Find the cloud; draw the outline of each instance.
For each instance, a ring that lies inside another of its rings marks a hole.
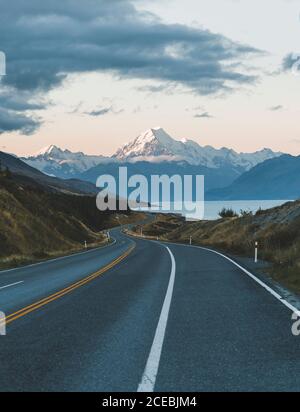
[[[154,84],[142,86],[138,87],[137,90],[142,92],[151,93],[159,93],[163,92],[166,94],[170,95],[175,93],[176,89],[176,84],[174,83],[166,83],[164,84],[157,84],[159,85]]]
[[[79,113],[82,106],[83,106],[83,102],[81,100],[77,105],[73,106],[69,111],[66,112],[69,114],[75,114]]]
[[[9,88],[3,88],[0,91],[0,133],[17,131],[28,135],[34,133],[40,126],[42,122],[36,115],[32,115],[31,112],[44,109],[46,108],[46,104],[42,99],[32,98],[31,94],[27,92],[17,92],[13,89]]]
[[[277,106],[273,106],[268,109],[271,111],[279,111],[283,110],[283,106],[281,105],[275,105]]]
[[[205,118],[207,119],[215,117],[211,115],[207,112],[205,112],[200,114],[195,114],[194,117],[197,118]]]
[[[103,116],[110,113],[113,114],[119,114],[123,112],[124,111],[123,109],[119,109],[119,110],[113,108],[113,106],[109,107],[108,107],[92,110],[84,113],[86,114],[93,117],[98,117]]]
[[[40,119],[36,119],[26,115],[19,112],[7,110],[0,107],[0,134],[7,132],[19,131],[26,135],[32,134],[40,127],[41,123]]]
[[[202,110],[200,111],[205,111],[205,110],[204,106],[200,105],[198,105],[198,106],[190,108],[188,108],[184,109],[188,112],[191,111],[197,111]]]
[[[183,24],[167,24],[151,13],[138,11],[131,0],[84,0],[50,0],[14,0],[10,2],[0,0],[1,11],[0,18],[0,28],[1,50],[6,54],[7,68],[7,76],[3,77],[0,89],[9,87],[13,96],[23,95],[22,100],[18,97],[4,98],[0,102],[2,113],[7,109],[9,122],[1,119],[0,129],[10,131],[19,129],[21,133],[35,130],[41,123],[28,111],[41,110],[39,103],[33,102],[31,98],[61,85],[68,75],[95,72],[109,73],[121,79],[140,79],[153,82],[153,85],[145,86],[148,92],[159,92],[170,93],[179,86],[198,94],[206,95],[231,91],[244,85],[254,83],[257,78],[247,72],[246,61],[261,54],[257,49],[231,40],[226,37],[201,28],[190,27]],[[90,111],[90,116],[101,116],[111,112],[106,108]]]
[[[41,99],[32,97],[31,93],[22,92],[18,92],[14,89],[8,88],[4,88],[1,90],[0,88],[0,107],[6,108],[8,110],[19,111],[19,112],[40,110],[45,109],[47,106],[46,102]]]
[[[295,75],[299,75],[300,69],[300,53],[288,53],[284,58],[282,63],[282,67],[283,71],[292,71]]]
[[[89,115],[91,116],[96,117],[102,116],[104,115],[112,112],[112,108],[111,107],[107,108],[99,109],[88,112],[85,113]]]
[[[181,24],[166,24],[151,14],[137,11],[129,0],[86,0],[82,2],[75,0],[53,0],[49,1],[31,0],[15,0],[11,2],[0,0],[1,9],[0,22],[1,47],[7,56],[7,75],[3,81],[19,90],[48,90],[61,84],[68,74],[95,71],[109,72],[124,78],[146,79],[182,85],[200,94],[210,94],[230,90],[241,85],[255,82],[255,77],[246,73],[241,64],[250,56],[256,56],[261,53],[255,48],[235,42],[221,35],[199,28],[194,28]]]

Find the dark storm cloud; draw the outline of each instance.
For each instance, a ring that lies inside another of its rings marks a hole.
[[[218,34],[205,30],[197,29],[178,24],[166,24],[154,19],[153,15],[139,13],[128,0],[86,0],[81,2],[76,0],[53,0],[49,1],[31,0],[13,0],[9,2],[0,0],[1,7],[0,26],[1,46],[7,57],[8,75],[4,81],[20,89],[40,89],[47,90],[58,85],[68,73],[79,73],[91,71],[111,71],[123,77],[160,80],[178,83],[205,94],[213,93],[229,87],[227,83],[240,84],[252,82],[254,78],[229,66],[232,61],[242,61],[249,55],[259,53],[256,49],[234,42]]]
[[[41,100],[33,99],[28,92],[20,92],[14,89],[5,87],[0,90],[0,133],[18,131],[24,134],[32,134],[41,126],[41,120],[34,116],[25,113],[29,111],[35,111],[44,109],[47,105]]]
[[[129,0],[87,0],[83,1],[73,0],[10,0],[0,0],[1,11],[0,18],[0,49],[6,53],[7,73],[2,82],[18,91],[45,92],[61,84],[68,74],[94,71],[109,72],[122,78],[149,79],[168,84],[181,85],[199,94],[210,94],[231,90],[241,85],[255,82],[255,77],[245,73],[241,68],[248,57],[260,54],[257,49],[234,42],[219,34],[215,34],[207,30],[193,28],[179,24],[165,24],[152,14],[138,12]]]
[[[31,110],[41,110],[46,108],[46,104],[40,100],[31,100],[32,96],[28,93],[20,92],[10,88],[6,89],[0,90],[0,108],[5,108],[8,110],[18,111],[19,112]]]
[[[8,110],[0,108],[0,134],[7,132],[19,131],[26,135],[33,134],[40,126],[41,122],[38,120],[28,116],[22,113]]]

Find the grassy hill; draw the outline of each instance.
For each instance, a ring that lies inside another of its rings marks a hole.
[[[59,191],[67,193],[84,194],[95,194],[97,191],[96,187],[93,184],[75,179],[60,179],[56,177],[49,176],[30,166],[25,163],[15,156],[0,151],[0,169],[2,170],[8,168],[12,173],[29,178],[39,183],[44,186],[45,190],[52,191]]]
[[[99,232],[104,229],[118,225],[122,221],[129,222],[140,218],[136,213],[127,212],[118,215],[114,212],[100,212],[96,207],[95,195],[79,195],[57,191],[53,191],[28,177],[3,171],[0,174],[0,267],[4,268],[81,250],[84,246],[85,239],[89,246],[95,246],[107,241],[105,236]]]
[[[194,244],[212,247],[235,255],[253,257],[255,240],[259,242],[259,258],[271,262],[270,274],[275,279],[296,292],[300,293],[300,201],[289,202],[282,206],[263,211],[259,211],[254,215],[249,214],[242,217],[225,218],[213,221],[186,222],[173,216],[158,215],[156,221],[143,228],[143,235],[154,237],[159,236],[163,239],[175,242],[188,243],[191,235]]]

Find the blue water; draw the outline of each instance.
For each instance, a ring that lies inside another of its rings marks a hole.
[[[258,209],[266,210],[283,204],[291,200],[242,200],[240,201],[204,201],[204,208],[202,203],[198,203],[197,212],[193,212],[188,215],[182,212],[182,204],[178,202],[173,203],[174,208],[172,210],[168,210],[168,208],[163,208],[162,205],[166,205],[164,202],[160,203],[161,207],[160,210],[149,209],[145,207],[138,210],[164,213],[176,213],[187,216],[189,220],[215,220],[220,218],[219,213],[223,208],[231,209],[240,215],[241,210],[255,213]],[[187,201],[188,206],[192,205],[194,209],[195,205]],[[132,209],[137,210],[139,209]]]

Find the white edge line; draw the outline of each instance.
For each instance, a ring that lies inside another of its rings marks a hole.
[[[291,304],[279,294],[253,274],[232,259],[225,255],[212,249],[200,246],[183,244],[184,243],[171,243],[166,241],[167,244],[174,246],[182,246],[191,248],[195,248],[205,250],[218,255],[224,258],[229,261],[241,270],[259,284],[273,296],[290,310],[295,313],[300,317],[300,310]],[[166,247],[162,241],[156,241],[152,239],[140,239],[143,240],[153,242],[162,245]]]
[[[24,281],[21,281],[17,282],[7,285],[0,287],[0,290],[3,289],[13,286],[23,283],[24,283]]]
[[[168,246],[164,246],[168,251],[170,255],[171,259],[171,271],[170,278],[167,290],[161,312],[151,349],[148,358],[144,372],[140,383],[138,387],[137,392],[153,392],[154,390],[157,375],[159,366],[162,349],[164,340],[165,334],[174,287],[176,270],[176,264],[174,256]]]
[[[212,249],[200,246],[191,245],[187,245],[179,243],[175,244],[174,245],[174,246],[178,245],[188,247],[196,248],[205,250],[218,255],[224,258],[233,264],[241,270],[255,281],[279,301],[293,312],[300,316],[300,309],[297,308],[284,299],[280,294],[275,291],[265,283],[256,276],[239,264],[232,259],[225,255],[219,252]]]

